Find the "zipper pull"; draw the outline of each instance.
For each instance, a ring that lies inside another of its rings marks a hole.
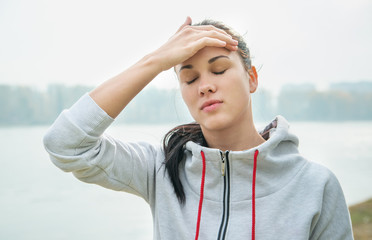
[[[221,168],[221,172],[222,176],[225,176],[225,153],[221,152],[221,161],[222,159]]]

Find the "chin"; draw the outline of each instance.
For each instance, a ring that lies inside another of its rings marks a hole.
[[[225,119],[219,119],[213,118],[215,119],[209,119],[206,121],[201,122],[200,124],[203,130],[204,129],[210,131],[220,131],[225,129],[229,127],[229,121],[228,121]]]

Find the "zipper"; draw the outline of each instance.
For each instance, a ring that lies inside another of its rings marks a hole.
[[[222,160],[221,167],[221,172],[222,176],[225,176],[225,164],[226,166],[225,159],[225,154],[224,152],[220,152],[221,156],[221,162]]]
[[[223,212],[217,240],[221,240],[225,239],[225,237],[227,229],[229,217],[230,197],[230,183],[229,158],[228,160],[229,151],[224,152],[220,151],[221,159],[221,173],[223,177],[224,186],[223,195]]]

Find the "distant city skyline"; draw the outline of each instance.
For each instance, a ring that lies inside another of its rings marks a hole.
[[[188,14],[196,22],[209,18],[220,20],[231,26],[245,37],[250,48],[254,64],[259,70],[259,80],[262,87],[274,91],[284,84],[312,83],[320,87],[336,82],[372,81],[371,61],[372,57],[372,1],[364,0],[348,1],[344,0],[286,1],[196,1],[192,0],[179,4],[173,1],[134,1],[129,3],[122,1],[78,1],[6,0],[0,2],[0,84],[10,84],[43,87],[54,83],[95,86],[124,70],[143,56],[165,43],[183,22]],[[177,79],[171,70],[158,76],[152,85],[163,88],[177,87]]]

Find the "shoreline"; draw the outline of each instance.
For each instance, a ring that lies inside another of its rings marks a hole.
[[[349,206],[349,210],[351,218],[353,231],[354,236],[355,240],[365,240],[372,239],[372,198],[369,199],[359,203],[355,204]]]

